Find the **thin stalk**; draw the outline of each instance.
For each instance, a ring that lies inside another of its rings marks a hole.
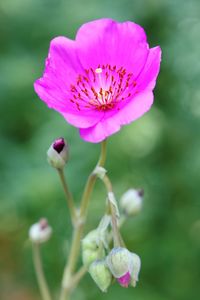
[[[65,268],[64,273],[62,284],[64,290],[66,290],[70,289],[70,281],[76,265],[76,260],[77,262],[80,247],[80,243],[82,235],[83,229],[83,223],[76,228],[74,230],[72,241],[72,243],[68,260],[68,262]],[[62,300],[66,298],[61,298]]]
[[[83,194],[81,201],[80,212],[80,216],[84,216],[86,213],[88,207],[90,196],[94,186],[97,176],[94,172],[97,166],[103,167],[105,163],[106,157],[106,140],[104,140],[101,144],[101,151],[99,159],[97,164],[94,170],[90,175],[88,178]]]
[[[71,280],[75,269],[79,254],[81,241],[82,236],[86,217],[89,203],[90,196],[92,192],[97,176],[95,172],[96,166],[93,172],[92,172],[88,178],[83,194],[81,201],[80,209],[80,213],[77,217],[76,226],[74,226],[74,230],[72,242],[68,261],[65,267],[62,283],[62,288],[61,293],[60,300],[67,300],[70,298],[70,294],[72,290],[71,284]],[[101,145],[101,151],[97,166],[103,167],[105,163],[106,157],[106,141],[103,141]]]
[[[118,226],[118,222],[116,214],[116,209],[112,202],[109,200],[109,196],[108,198],[108,203],[110,211],[111,217],[111,222],[112,226],[113,234],[114,247],[124,246],[124,242],[121,236]],[[108,194],[113,192],[112,184],[108,176],[107,177],[106,173],[102,179],[102,180],[106,188]]]
[[[73,222],[75,221],[76,217],[76,213],[73,197],[70,191],[69,190],[66,179],[65,178],[64,171],[62,169],[58,169],[58,173],[61,181],[66,198],[67,204],[69,208],[72,221]]]
[[[32,243],[33,253],[33,260],[36,274],[39,287],[41,295],[43,300],[50,300],[52,299],[50,294],[49,290],[45,277],[42,264],[40,253],[40,245],[37,243]]]
[[[71,281],[71,284],[72,288],[76,286],[77,286],[77,285],[84,275],[86,274],[87,270],[85,266],[82,266],[74,275]]]

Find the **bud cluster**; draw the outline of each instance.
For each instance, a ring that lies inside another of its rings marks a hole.
[[[135,287],[137,282],[141,266],[141,262],[140,258],[137,254],[130,252],[127,248],[120,246],[115,247],[109,251],[107,235],[108,234],[107,230],[111,220],[109,216],[105,215],[102,219],[97,229],[93,230],[86,235],[82,242],[82,257],[83,263],[87,268],[91,276],[99,288],[104,292],[106,292],[114,278],[123,287],[131,286]],[[127,217],[136,215],[141,211],[143,202],[143,190],[130,189],[123,194],[120,200],[120,207],[123,216]],[[110,196],[112,204],[118,212],[118,207],[113,193],[113,197]],[[119,217],[119,212],[115,215]]]
[[[119,284],[123,287],[128,287],[129,285],[135,287],[138,280],[138,276],[140,271],[141,263],[140,259],[138,255],[129,251],[128,249],[120,247],[116,247],[111,250],[108,255],[101,259],[94,255],[92,260],[92,256],[90,256],[90,265],[86,267],[88,267],[88,271],[95,282],[100,289],[104,292],[106,292],[111,283],[113,278],[117,280]]]

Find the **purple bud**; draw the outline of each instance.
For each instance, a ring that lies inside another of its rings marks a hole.
[[[53,142],[47,152],[47,158],[50,165],[57,169],[63,169],[67,161],[68,161],[69,155],[68,145],[64,138],[58,138]]]

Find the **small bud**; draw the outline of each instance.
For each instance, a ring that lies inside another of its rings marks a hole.
[[[44,218],[43,218],[37,223],[33,224],[30,228],[29,233],[29,237],[32,242],[37,243],[43,243],[50,239],[50,237],[52,233],[52,229],[49,225],[47,220]]]
[[[105,260],[96,260],[91,264],[89,268],[89,272],[92,278],[100,289],[102,290],[100,291],[106,292],[111,283],[112,279],[112,275],[106,264]]]
[[[91,231],[83,238],[82,243],[82,248],[83,250],[90,249],[88,250],[93,250],[97,249],[98,233],[98,232],[96,229]]]
[[[107,257],[107,264],[111,272],[115,278],[119,278],[127,273],[130,269],[130,253],[126,248],[116,247],[118,248],[113,248]]]
[[[122,210],[126,215],[131,216],[138,214],[141,210],[142,209],[143,197],[144,193],[143,190],[141,190],[129,189],[128,191],[123,194],[120,200],[120,205]]]
[[[97,229],[93,230],[86,235],[82,241],[82,259],[84,266],[86,266],[88,268],[92,262],[105,256],[105,251],[102,247],[100,248],[99,249],[100,244],[99,237],[99,233]]]
[[[68,160],[69,153],[68,152],[68,146],[64,138],[58,138],[60,139],[56,139],[51,145],[47,152],[47,159],[50,165],[55,168],[58,169],[63,169],[65,165]]]
[[[96,260],[100,258],[102,258],[98,255],[100,254],[98,249],[94,250],[87,249],[83,250],[82,251],[82,258],[83,264],[86,268],[90,268],[88,267]],[[105,252],[103,249],[104,255],[102,256],[105,256]]]
[[[128,287],[129,285],[130,284],[135,287],[138,280],[138,275],[140,270],[141,264],[139,256],[134,253],[132,253],[125,248],[117,247],[119,248],[113,248],[112,250],[107,257],[106,261],[109,268],[114,277],[116,278],[120,285],[124,287]]]

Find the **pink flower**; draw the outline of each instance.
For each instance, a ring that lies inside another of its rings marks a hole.
[[[51,41],[48,57],[46,60],[45,70],[42,78],[36,80],[34,87],[36,92],[43,101],[50,107],[62,114],[69,124],[79,128],[81,137],[87,141],[95,143],[100,142],[109,136],[120,130],[121,126],[128,124],[137,119],[150,109],[153,102],[153,91],[160,66],[161,55],[161,51],[160,47],[149,48],[144,30],[138,25],[132,22],[119,23],[109,19],[101,19],[84,24],[78,31],[75,41],[64,37],[57,37]]]

